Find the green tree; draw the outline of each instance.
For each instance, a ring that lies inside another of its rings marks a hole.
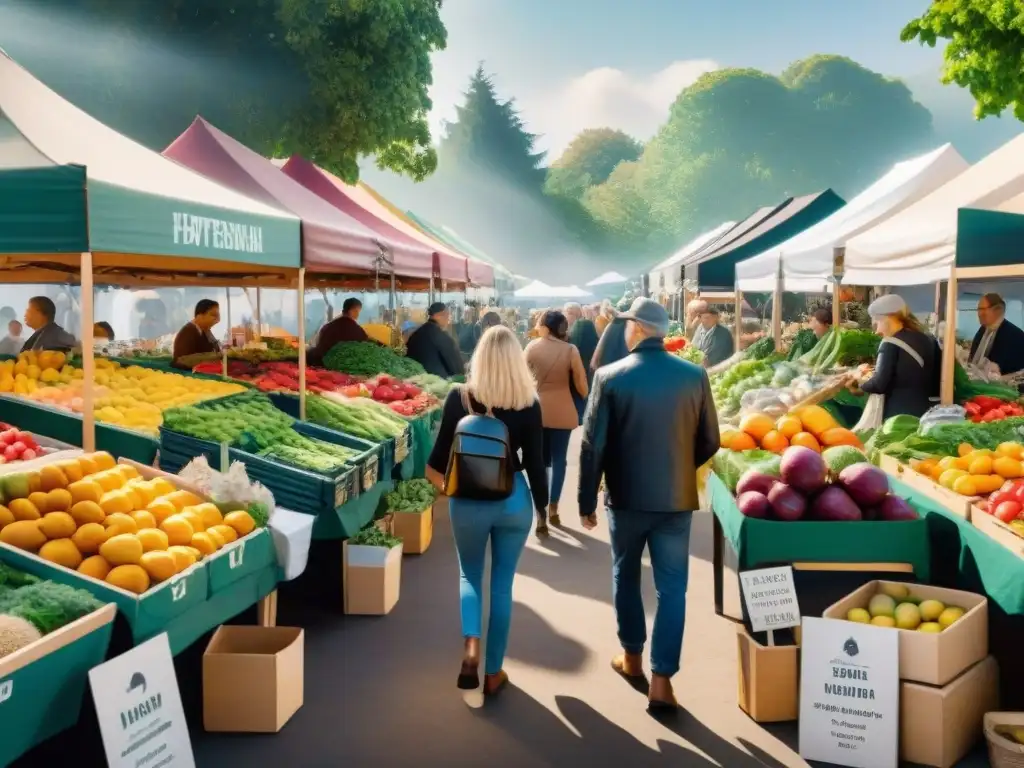
[[[560,157],[549,167],[545,188],[549,195],[580,199],[588,188],[605,182],[619,163],[637,161],[642,153],[642,144],[622,131],[607,128],[585,130],[578,135]]]
[[[543,165],[544,154],[535,152],[534,145],[537,137],[526,130],[512,100],[501,101],[497,95],[492,79],[480,65],[472,77],[462,105],[458,106],[456,120],[448,124],[440,146],[441,162],[451,167],[452,171],[474,174],[482,172],[490,176],[493,180],[511,184],[520,190],[533,194],[541,193],[546,175]]]
[[[904,43],[915,39],[934,48],[940,38],[947,41],[944,53],[943,83],[954,83],[969,90],[976,102],[975,115],[979,118],[999,115],[1010,108],[1018,120],[1024,120],[1024,79],[1020,76],[1024,68],[1024,4],[1019,0],[944,0],[930,4],[927,11],[907,24],[900,36]]]
[[[105,108],[114,100],[122,104],[154,103],[161,120],[132,117],[147,126],[143,140],[160,149],[199,112],[214,120],[221,128],[264,153],[299,152],[351,181],[358,177],[357,162],[361,156],[376,155],[378,164],[421,180],[437,168],[427,120],[432,105],[427,93],[431,82],[430,54],[446,47],[446,32],[440,17],[441,0],[362,0],[350,3],[327,0],[186,0],[52,0],[47,11],[57,14],[87,13],[89,18],[123,34],[121,39],[137,41],[141,37],[153,50],[124,64],[124,81],[132,88],[114,88],[71,66],[52,84],[73,100],[95,107],[106,120]],[[207,72],[197,72],[171,94],[151,94],[153,77],[164,76],[167,63],[157,56],[160,48],[177,50],[181,58],[217,56]],[[243,88],[223,71],[250,68],[259,76],[247,78]],[[0,45],[18,44],[0,32]],[[34,67],[32,54],[24,58],[26,66]]]

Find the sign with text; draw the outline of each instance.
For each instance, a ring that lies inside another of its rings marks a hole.
[[[898,632],[892,629],[832,619],[805,618],[803,622],[801,656],[799,729],[799,754],[805,759],[858,768],[896,768],[898,760],[899,716],[899,657]]]
[[[115,768],[196,768],[167,635],[164,633],[90,670],[89,678],[108,765]]]
[[[746,571],[740,573],[741,588],[753,632],[771,631],[800,626],[801,618],[791,566],[776,567]]]

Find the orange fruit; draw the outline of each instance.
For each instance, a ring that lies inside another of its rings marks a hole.
[[[195,532],[188,520],[179,514],[168,516],[160,525],[160,530],[167,534],[169,545],[189,545]]]
[[[139,563],[149,576],[152,583],[159,583],[172,577],[177,571],[177,564],[174,554],[162,551],[150,551],[143,554]]]
[[[764,436],[761,442],[761,447],[765,450],[775,453],[782,453],[785,449],[789,447],[789,440],[777,430],[772,430]]]
[[[100,471],[100,468],[90,455],[84,454],[77,458],[83,477],[86,477],[94,474]]]
[[[157,523],[153,514],[146,510],[139,510],[132,512],[130,516],[135,520],[139,530],[146,529],[153,529],[157,528]]]
[[[87,478],[70,484],[67,489],[71,493],[74,504],[83,501],[99,502],[104,494],[104,490],[100,484],[91,478]]]
[[[195,564],[198,559],[191,548],[183,546],[173,546],[168,548],[167,552],[174,557],[176,569],[176,574]]]
[[[38,491],[29,494],[27,501],[34,505],[41,514],[45,514],[48,510],[48,495],[46,492]]]
[[[48,539],[67,539],[73,536],[77,529],[77,524],[71,515],[66,512],[59,512],[50,512],[43,516],[39,522],[39,528]]]
[[[98,503],[91,501],[79,501],[71,507],[70,514],[80,526],[87,523],[102,523],[106,517],[105,513]]]
[[[820,453],[821,451],[821,447],[816,438],[810,433],[805,431],[797,433],[790,441],[792,446],[800,446],[812,449]]]
[[[199,551],[203,556],[214,554],[217,550],[216,544],[211,536],[205,532],[199,532],[194,534],[191,540],[191,546]]]
[[[203,523],[202,517],[194,511],[192,507],[187,507],[180,512],[179,515],[187,520],[191,526],[194,532],[200,532],[205,530],[205,526]]]
[[[101,545],[105,542],[108,537],[108,531],[100,523],[90,522],[79,526],[71,538],[73,542],[80,552],[89,555],[97,553]]]
[[[48,512],[67,511],[72,507],[73,502],[72,497],[70,492],[63,488],[50,490],[46,495],[47,496],[46,507]]]
[[[734,451],[742,451],[751,450],[757,448],[757,444],[754,438],[745,432],[737,432],[732,437],[727,448]]]
[[[90,457],[96,465],[100,471],[116,468],[117,464],[111,454],[105,451],[99,451],[91,454]]]
[[[769,432],[775,430],[775,423],[771,418],[763,414],[749,414],[742,418],[739,425],[739,429],[743,432],[751,436],[756,442],[760,443]]]
[[[226,524],[220,524],[207,529],[207,532],[212,533],[216,533],[225,543],[225,544],[233,542],[238,539],[238,534],[234,528]]]
[[[861,441],[851,430],[840,427],[837,427],[827,430],[820,435],[820,440],[821,444],[827,447],[846,445],[858,448],[863,448]]]
[[[169,545],[168,535],[163,531],[153,528],[147,528],[139,531],[137,537],[141,543],[145,552],[167,550]]]
[[[177,508],[173,503],[165,498],[158,498],[151,502],[146,508],[153,516],[158,525],[164,521],[168,517],[177,513]]]
[[[218,550],[222,548],[226,545],[227,541],[217,529],[217,526],[206,530],[205,532],[213,542]],[[230,528],[230,525],[225,527]]]
[[[70,459],[54,464],[60,468],[69,482],[76,482],[82,479],[83,475],[80,463],[74,459]]]
[[[234,528],[239,537],[244,537],[253,531],[256,527],[255,522],[251,516],[246,511],[234,511],[227,514],[224,518],[224,523]]]
[[[783,435],[788,440],[803,430],[803,426],[800,419],[791,415],[784,415],[778,419],[776,426],[777,431]]]
[[[127,514],[121,513],[115,513],[106,516],[103,523],[110,536],[115,536],[121,534],[135,534],[138,530],[138,526],[134,519]]]
[[[105,580],[110,570],[110,565],[101,555],[94,555],[84,559],[77,569],[78,573],[100,580]]]

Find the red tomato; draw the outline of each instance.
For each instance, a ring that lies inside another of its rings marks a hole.
[[[993,514],[996,518],[1005,523],[1008,523],[1016,518],[1021,512],[1022,506],[1019,502],[1013,501],[1005,501],[995,507]]]
[[[1011,502],[1015,501],[1012,491],[1007,489],[1004,484],[1004,488],[992,494],[989,498],[990,507],[993,509],[1003,502]]]
[[[1011,492],[1010,497],[1006,500],[1011,500],[1015,501],[1024,506],[1024,486],[1017,484]]]

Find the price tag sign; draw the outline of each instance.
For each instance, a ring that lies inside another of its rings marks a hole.
[[[89,678],[108,765],[112,768],[133,768],[158,765],[164,768],[196,768],[170,650],[167,634],[164,633],[90,670]]]
[[[363,468],[362,479],[362,491],[367,491],[377,483],[378,477],[378,461],[377,457],[369,458]]]
[[[334,501],[335,508],[341,507],[348,502],[348,476],[344,476],[344,477],[336,481],[335,488]]]
[[[740,576],[741,588],[753,631],[757,632],[778,630],[800,626],[801,618],[791,565],[742,572]]]
[[[804,759],[858,768],[896,768],[898,760],[899,716],[899,633],[892,629],[832,619],[805,618],[803,622],[801,652],[799,733],[799,753]]]
[[[395,462],[400,463],[408,457],[409,451],[409,434],[407,430],[399,436],[395,438],[395,442],[396,446],[395,451]]]

